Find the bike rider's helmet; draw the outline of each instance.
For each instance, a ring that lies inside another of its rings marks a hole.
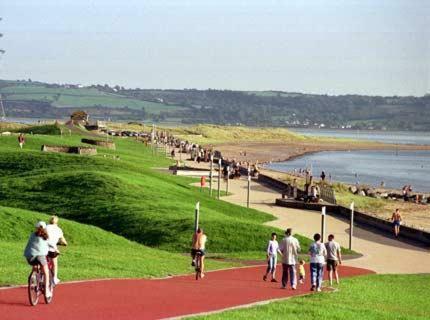
[[[40,221],[35,224],[35,228],[41,228],[46,229],[46,223],[44,221]]]

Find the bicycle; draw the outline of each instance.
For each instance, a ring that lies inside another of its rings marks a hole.
[[[50,279],[49,283],[51,294],[49,298],[46,297],[45,290],[45,286],[44,277],[45,277],[42,266],[39,263],[33,266],[28,278],[28,295],[29,301],[32,306],[36,306],[38,304],[40,295],[43,294],[46,304],[51,304],[53,297],[53,293],[55,285],[54,282],[53,266],[53,262],[51,258],[47,256],[48,267],[49,271]]]
[[[202,254],[200,251],[197,251],[195,257],[195,262],[196,280],[199,280],[197,279],[202,278],[201,266],[201,262]]]

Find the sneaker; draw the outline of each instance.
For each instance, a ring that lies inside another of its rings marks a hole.
[[[204,278],[205,276],[205,274],[203,273],[201,273],[201,278]]]
[[[321,292],[321,288],[319,286],[316,291],[319,292]]]
[[[299,280],[299,283],[302,284],[303,284],[303,280]]]
[[[60,283],[62,281],[58,278],[54,278],[53,281],[54,285],[56,285]]]
[[[296,286],[292,286],[292,290],[296,290]]]
[[[281,286],[281,289],[286,289],[286,287],[285,286]]]
[[[263,277],[264,282],[265,281],[267,280],[267,276],[265,274]]]
[[[310,290],[311,291],[315,291],[315,286],[313,284]]]
[[[271,282],[277,283],[278,281],[276,279],[272,279]]]
[[[45,292],[45,296],[48,300],[49,299],[52,297],[52,293],[51,290],[47,289]]]

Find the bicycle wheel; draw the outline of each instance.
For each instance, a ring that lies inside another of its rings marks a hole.
[[[51,294],[52,295],[48,298],[46,297],[45,290],[44,291],[44,295],[45,303],[48,304],[52,302],[54,293],[54,286],[55,288],[54,281],[54,275],[51,269],[49,272],[50,278],[48,283]]]
[[[36,306],[39,300],[40,291],[39,290],[39,279],[37,271],[32,270],[28,278],[28,295],[29,301],[32,306]]]

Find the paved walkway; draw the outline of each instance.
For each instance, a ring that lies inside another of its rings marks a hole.
[[[353,249],[364,255],[361,258],[345,261],[346,265],[370,269],[380,273],[430,273],[430,250],[416,247],[355,226],[355,233]],[[251,185],[251,207],[274,215],[278,219],[267,224],[282,229],[292,227],[294,232],[312,238],[313,234],[320,231],[320,212],[286,208],[274,205],[275,200],[280,194],[252,180]],[[326,229],[327,234],[331,233],[335,235],[335,239],[344,247],[348,247],[349,235],[349,224],[341,219],[328,215]],[[230,180],[229,190],[232,195],[221,198],[231,203],[246,206],[247,188],[247,182],[244,178],[239,180]],[[194,162],[188,161],[187,166],[197,166]],[[221,188],[225,191],[226,184],[222,181]],[[200,164],[200,167],[204,167],[208,164]],[[213,186],[217,187],[216,179]]]
[[[45,305],[43,301],[35,307],[31,307],[27,298],[27,291],[26,287],[0,290],[0,311],[1,319],[14,320],[58,320],[74,320],[78,319],[93,320],[102,320],[119,319],[123,320],[146,319],[158,319],[218,311],[228,308],[247,305],[275,299],[283,299],[293,296],[309,294],[309,284],[299,285],[297,290],[282,290],[279,283],[263,282],[262,277],[266,266],[258,266],[209,272],[204,279],[196,281],[194,276],[181,276],[159,280],[129,279],[131,280],[107,280],[60,284],[56,289],[53,302],[49,305]],[[369,270],[347,267],[342,267],[342,276],[354,276],[368,274]]]

